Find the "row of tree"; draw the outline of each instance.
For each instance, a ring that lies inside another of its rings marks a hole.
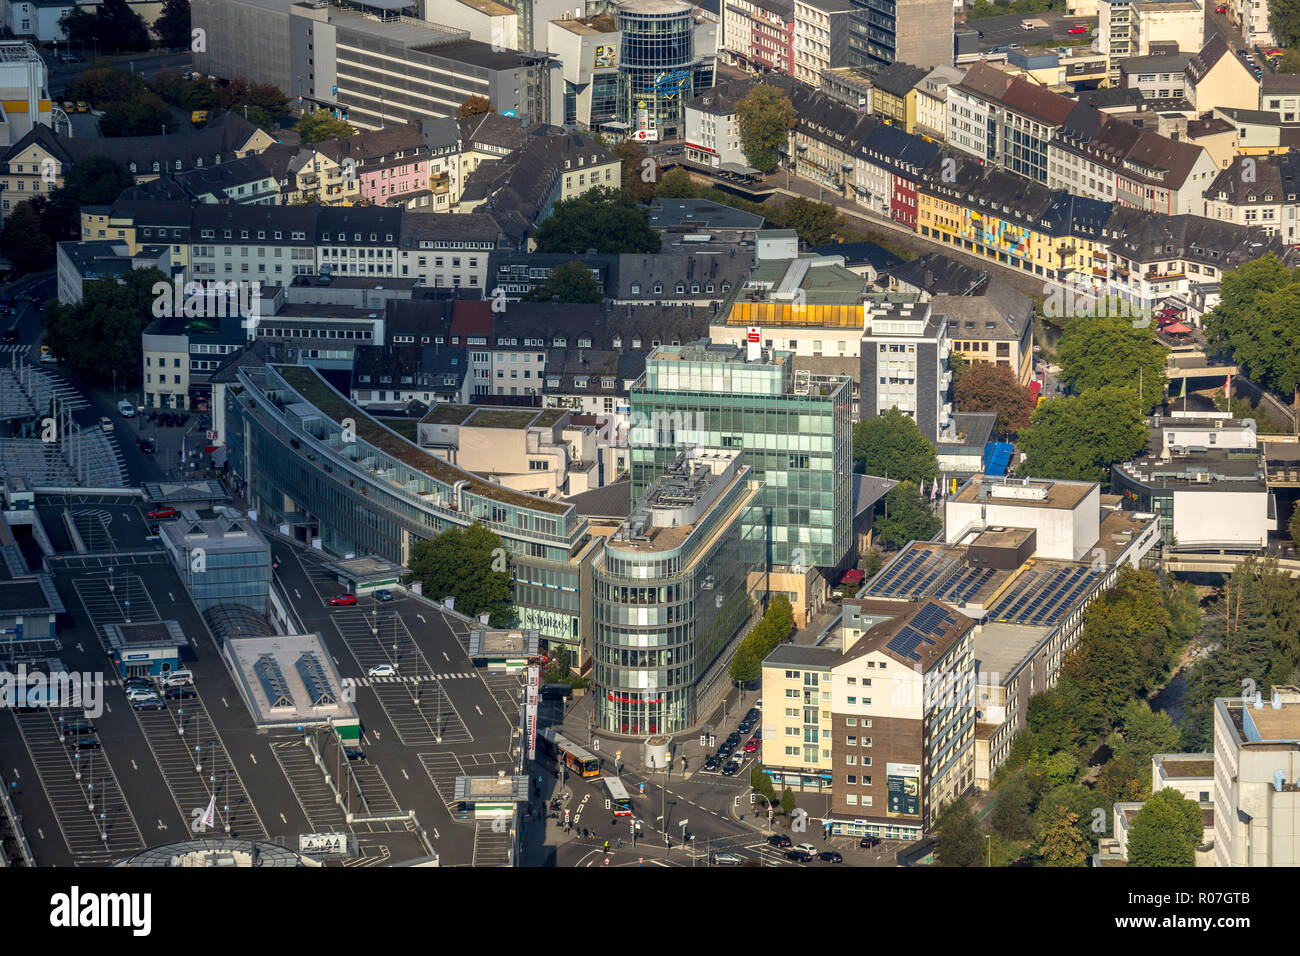
[[[793,609],[790,600],[783,594],[777,594],[771,600],[763,616],[753,629],[741,642],[730,664],[729,673],[731,680],[747,686],[761,677],[761,662],[789,636],[794,627]]]

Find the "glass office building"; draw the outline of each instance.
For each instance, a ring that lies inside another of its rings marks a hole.
[[[632,498],[637,501],[683,449],[705,447],[740,450],[755,479],[764,484],[760,505],[749,521],[763,523],[763,529],[747,527],[746,541],[764,544],[765,554],[749,555],[768,565],[838,567],[851,549],[852,379],[836,375],[828,382],[795,381],[792,353],[702,342],[659,348],[648,357],[646,371],[631,390],[631,430]]]
[[[673,733],[692,727],[703,717],[696,703],[711,688],[728,683],[725,671],[729,649],[758,608],[760,595],[750,594],[750,574],[761,567],[747,554],[762,552],[762,541],[745,541],[747,535],[763,535],[763,525],[750,514],[760,502],[762,491],[737,450],[707,449],[680,455],[637,501],[632,514],[608,540],[593,565],[594,611],[593,644],[596,721],[603,730],[622,734]]]
[[[712,54],[697,57],[694,47],[695,18],[692,5],[678,0],[627,0],[615,9],[621,44],[618,75],[619,114],[633,130],[645,128],[658,130],[658,139],[674,138],[685,133],[684,103],[713,84],[714,62]]]
[[[159,538],[200,611],[222,606],[243,605],[263,615],[270,613],[269,592],[272,568],[270,545],[248,518],[223,516],[192,522],[186,520],[166,521],[159,523]]]
[[[597,546],[573,505],[512,491],[437,458],[375,420],[336,391],[309,366],[267,364],[251,350],[214,376],[214,426],[226,443],[231,464],[245,484],[245,495],[266,522],[287,527],[302,542],[318,537],[323,548],[333,554],[372,554],[406,565],[413,545],[448,529],[478,522],[498,534],[512,554],[513,599],[523,628],[537,628],[544,638],[577,648],[590,641],[583,622],[590,621],[590,561]]]

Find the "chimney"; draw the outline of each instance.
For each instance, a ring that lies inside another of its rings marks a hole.
[[[1273,778],[1273,784],[1275,792],[1281,793],[1286,781],[1286,774],[1284,770],[1279,769],[1274,771]]]
[[[1282,702],[1280,694],[1278,690],[1274,688],[1272,695],[1272,699],[1271,703],[1273,709],[1278,710],[1282,709]]]
[[[1262,709],[1263,706],[1262,701],[1262,693],[1256,692],[1254,699],[1254,709]]]

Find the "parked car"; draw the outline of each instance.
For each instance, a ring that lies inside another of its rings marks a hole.
[[[804,850],[798,848],[794,848],[785,852],[785,857],[790,860],[803,863],[809,862],[813,859],[813,855]]]
[[[393,595],[391,591],[387,589],[379,589],[374,592],[376,600],[383,602],[393,601]]]
[[[110,433],[114,431],[114,423],[106,416],[101,416],[99,422],[101,429],[104,433]]]
[[[1078,35],[1086,33],[1088,29],[1086,25],[1079,25],[1068,30],[1068,33],[1072,35]]]
[[[82,62],[81,58],[75,54],[65,53],[60,56],[60,62],[67,64],[77,64]]]
[[[752,708],[745,714],[745,719],[751,721],[755,722],[760,718],[761,714],[757,708]]]
[[[752,739],[744,744],[744,753],[749,754],[755,754],[758,748],[758,742]]]
[[[366,673],[370,677],[387,677],[396,676],[396,669],[393,664],[384,663],[371,666]]]
[[[814,845],[806,843],[795,844],[794,849],[802,851],[806,853],[811,857],[816,855],[818,851]]]
[[[788,836],[780,833],[769,835],[767,842],[771,845],[780,848],[786,848],[791,846],[792,842]]]
[[[135,417],[136,411],[134,406],[131,402],[123,400],[118,403],[118,410],[120,415],[125,418]]]
[[[859,849],[870,849],[879,845],[881,841],[878,837],[871,835],[867,835],[860,838],[859,845]]]
[[[154,440],[149,438],[145,438],[140,441],[140,447],[142,453],[149,454],[155,453],[156,449]]]
[[[162,519],[173,518],[177,516],[179,512],[175,509],[168,506],[164,506],[150,511],[146,514],[149,519]]]
[[[734,747],[741,742],[741,735],[737,732],[732,732],[726,739],[726,743]]]
[[[843,863],[843,858],[839,852],[833,851],[823,851],[818,854],[818,858],[825,862],[834,863]]]
[[[722,769],[722,774],[725,776],[734,776],[740,769],[740,764],[734,760],[730,760]]]
[[[165,687],[188,686],[192,686],[194,682],[192,672],[186,669],[179,669],[171,671],[163,676],[160,681]]]
[[[72,101],[62,101],[61,106],[65,113],[71,113],[76,112],[76,104]]]
[[[88,749],[86,750],[100,749],[101,745],[100,741],[94,737],[88,736],[69,738],[69,745],[76,750]]]
[[[366,760],[366,754],[361,750],[354,748],[344,748],[345,757],[350,761],[362,761]]]
[[[162,710],[167,708],[166,702],[161,697],[155,697],[131,701],[133,708],[137,711],[147,711]]]
[[[165,688],[164,693],[165,698],[171,700],[177,700],[195,698],[197,697],[197,692],[193,687],[185,686],[175,686]]]
[[[96,734],[96,729],[93,725],[86,723],[68,723],[63,726],[62,732],[64,736],[78,737]]]
[[[705,762],[704,769],[707,771],[716,771],[720,769],[722,765],[720,758],[715,755],[710,755]]]
[[[329,606],[333,607],[338,606],[353,606],[357,604],[357,597],[353,594],[341,594],[329,599]]]
[[[76,105],[77,112],[81,113],[85,113],[89,112],[90,108],[88,103],[84,101],[78,101]]]
[[[744,864],[744,859],[736,854],[728,852],[720,852],[714,854],[712,860],[712,865],[725,866],[740,866]]]
[[[1214,12],[1218,15],[1222,15],[1226,14],[1228,9],[1226,5],[1221,5],[1216,7]]]

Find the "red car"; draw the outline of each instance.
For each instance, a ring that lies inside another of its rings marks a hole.
[[[1087,32],[1088,28],[1084,25],[1080,25],[1069,29],[1068,33],[1074,35],[1083,34]]]
[[[758,745],[757,741],[751,739],[744,745],[744,752],[747,754],[752,754],[756,752],[758,748]]]
[[[357,597],[352,594],[343,594],[330,598],[329,603],[330,607],[339,606],[352,606],[357,604]]]
[[[149,519],[159,519],[172,518],[177,516],[179,512],[175,509],[170,507],[163,507],[150,511],[147,515]]]
[[[1227,5],[1222,5],[1217,7],[1216,7],[1214,12],[1219,15],[1223,15],[1227,13]]]

